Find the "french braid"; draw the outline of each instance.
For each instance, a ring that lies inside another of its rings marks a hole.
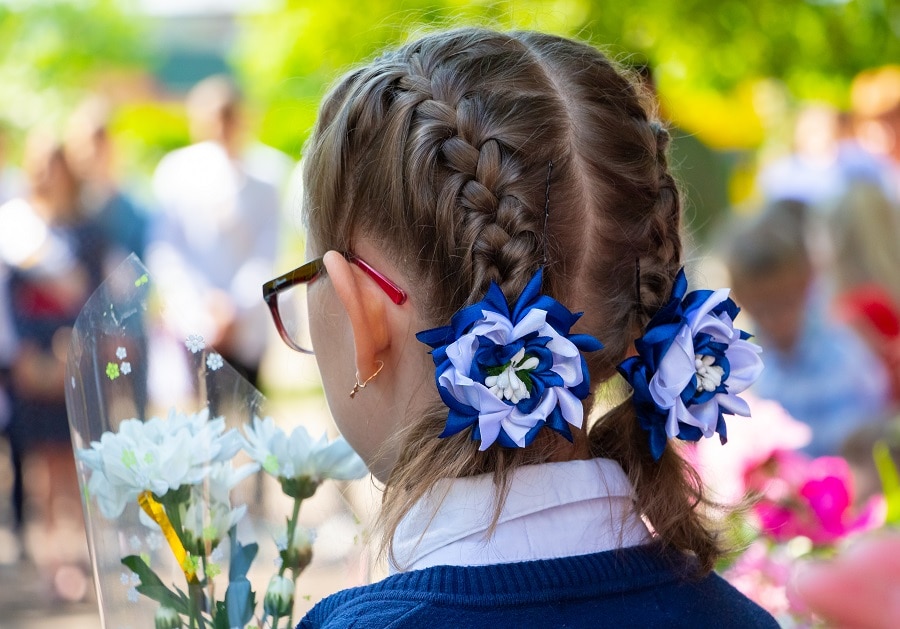
[[[587,45],[539,33],[499,33],[475,28],[426,36],[347,75],[326,98],[304,160],[304,202],[310,233],[323,249],[352,250],[354,239],[364,237],[390,249],[411,285],[426,287],[412,296],[421,317],[431,327],[445,324],[457,309],[480,300],[494,281],[513,302],[537,269],[544,267],[544,291],[576,311],[585,311],[579,329],[600,338],[606,348],[586,357],[593,387],[609,379],[651,316],[666,302],[681,264],[680,196],[666,160],[669,138],[640,89],[602,54]],[[637,504],[663,543],[698,557],[701,570],[710,570],[719,550],[697,506],[703,499],[702,490],[673,447],[656,463],[630,404],[626,402],[595,422],[589,432],[575,431],[576,446],[586,444],[592,454],[619,460],[635,486]],[[465,433],[438,440],[448,411],[435,397],[435,408],[409,425],[385,490],[382,516],[387,544],[401,518],[440,478],[493,473],[500,490],[496,507],[498,515],[509,473],[515,466],[571,457],[572,446],[552,431],[542,431],[526,449],[491,448],[481,453]],[[544,202],[550,161],[550,218],[544,230]]]

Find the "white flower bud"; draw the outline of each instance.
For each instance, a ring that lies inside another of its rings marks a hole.
[[[276,543],[285,566],[297,572],[302,571],[310,562],[312,558],[312,544],[315,539],[315,531],[301,526],[296,526],[292,540],[288,544],[287,535],[287,531],[276,539]]]
[[[266,614],[279,617],[288,615],[293,607],[294,591],[294,584],[292,580],[284,576],[274,575],[270,581],[264,599],[264,609]]]
[[[157,609],[155,616],[155,629],[181,629],[183,626],[182,620],[180,614],[172,608],[162,606]]]

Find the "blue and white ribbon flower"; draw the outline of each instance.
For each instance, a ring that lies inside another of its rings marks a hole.
[[[759,347],[748,341],[750,335],[734,326],[734,320],[740,310],[729,296],[729,289],[688,291],[683,268],[676,278],[671,299],[651,320],[643,336],[634,342],[638,354],[623,361],[618,369],[634,389],[633,398],[640,424],[649,434],[652,455],[658,460],[662,456],[668,438],[695,441],[718,433],[723,444],[727,438],[724,414],[733,414],[750,417],[749,405],[737,395],[746,390],[759,376],[763,367]]]
[[[589,394],[589,374],[581,352],[600,350],[603,346],[595,337],[582,334],[570,334],[571,328],[580,317],[549,296],[541,294],[542,274],[540,269],[529,282],[511,311],[502,290],[493,281],[483,300],[459,311],[452,317],[450,325],[417,333],[417,339],[433,348],[432,355],[436,368],[436,381],[440,396],[449,409],[446,427],[440,436],[447,437],[472,427],[472,439],[481,441],[479,449],[483,451],[496,441],[503,447],[524,447],[530,444],[545,424],[571,441],[570,425],[581,428],[584,417],[583,399]]]

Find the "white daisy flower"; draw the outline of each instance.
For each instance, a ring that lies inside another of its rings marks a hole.
[[[190,352],[195,354],[203,350],[206,346],[205,342],[202,336],[197,334],[190,334],[185,341],[185,345]]]
[[[221,355],[217,353],[210,353],[206,359],[206,364],[208,368],[213,371],[217,371],[219,369],[224,365],[224,361]]]

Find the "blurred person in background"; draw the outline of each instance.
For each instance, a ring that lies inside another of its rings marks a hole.
[[[802,202],[814,210],[826,208],[827,204],[843,194],[853,182],[863,180],[882,186],[889,194],[896,196],[896,171],[887,159],[868,150],[856,139],[851,116],[826,105],[810,104],[800,109],[795,120],[792,153],[771,162],[761,169],[757,182],[762,197],[771,201],[786,199]]]
[[[267,314],[258,287],[274,273],[280,221],[280,191],[276,181],[290,170],[279,171],[278,160],[272,158],[274,149],[255,148],[253,159],[244,158],[247,143],[239,90],[229,78],[215,75],[198,83],[188,95],[187,106],[193,144],[164,156],[154,174],[153,189],[160,211],[148,249],[148,262],[171,307],[189,328],[177,330],[184,334],[200,334],[256,386],[259,366],[266,344],[266,336],[258,332],[265,327]],[[277,165],[266,170],[265,163]]]
[[[114,146],[109,130],[111,111],[108,103],[96,96],[83,102],[74,112],[68,122],[65,139],[66,157],[80,182],[81,196],[80,200],[85,212],[94,217],[105,233],[108,241],[116,245],[124,256],[132,252],[143,258],[146,241],[148,218],[146,213],[123,189],[118,180],[115,164]]]
[[[888,371],[891,380],[893,405],[900,406],[900,205],[887,198],[885,191],[876,184],[862,181],[855,184],[832,206],[827,223],[831,253],[830,271],[835,285],[835,311],[839,318],[857,330]]]
[[[15,339],[12,328],[12,322],[8,296],[6,290],[8,269],[0,258],[0,435],[8,436],[11,413],[10,401],[8,393],[10,368],[15,347]],[[18,170],[9,164],[10,151],[8,130],[4,124],[0,121],[0,205],[18,195],[20,184]],[[15,529],[19,529],[18,509],[13,508]],[[14,469],[20,468],[20,461],[16,460],[13,464]],[[19,491],[19,487],[14,487],[14,491]],[[13,474],[18,480],[18,474]]]
[[[805,450],[812,456],[836,454],[847,437],[864,423],[882,418],[889,403],[889,381],[883,365],[853,330],[829,317],[828,302],[808,251],[806,234],[807,206],[795,201],[778,201],[772,203],[757,216],[735,226],[727,239],[725,257],[736,299],[754,321],[757,340],[764,349],[766,367],[753,390],[761,397],[777,401],[795,418],[812,427],[812,440]]]
[[[4,262],[0,258],[0,434],[9,441],[9,430],[12,412],[9,393],[11,368],[16,349],[16,339],[13,329],[12,313],[7,292],[9,270]],[[13,493],[17,494],[12,499],[13,530],[17,534],[21,533],[21,463],[18,451],[11,451],[11,465],[13,469]],[[17,556],[19,552],[14,552],[13,557]]]
[[[10,160],[10,143],[9,132],[1,120],[0,122],[0,204],[1,204],[17,196],[21,193],[21,176],[19,170],[11,165]]]
[[[861,73],[855,78],[851,87],[851,100],[854,117],[855,134],[861,145],[873,154],[878,155],[890,161],[892,168],[892,185],[889,196],[895,199],[900,199],[900,65],[894,64],[868,70]]]
[[[79,187],[60,143],[46,133],[36,132],[29,137],[24,155],[24,170],[29,192],[26,198],[13,199],[0,207],[0,255],[9,270],[4,289],[9,298],[16,350],[11,362],[10,383],[12,406],[10,433],[13,449],[21,456],[28,481],[25,486],[40,518],[35,544],[30,544],[36,561],[48,569],[59,597],[74,601],[86,595],[87,581],[78,564],[87,558],[79,554],[84,536],[80,500],[64,398],[65,363],[71,327],[87,299],[104,278],[109,247],[102,229],[85,214],[79,202]],[[23,522],[24,497],[18,495],[19,522]]]

